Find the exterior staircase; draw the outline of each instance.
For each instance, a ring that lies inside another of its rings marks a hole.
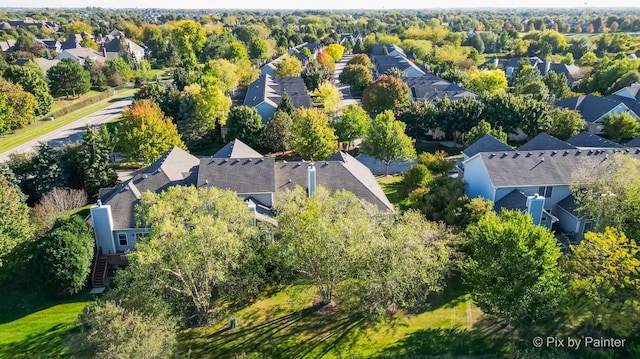
[[[101,288],[106,286],[106,280],[108,264],[108,257],[100,255],[96,255],[96,260],[94,264],[92,279],[92,286],[95,288]]]

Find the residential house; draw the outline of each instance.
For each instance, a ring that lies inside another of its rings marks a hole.
[[[494,209],[498,211],[502,209],[514,209],[530,213],[535,223],[550,228],[555,228],[571,240],[580,240],[585,232],[591,229],[594,221],[579,214],[570,187],[575,172],[586,167],[595,174],[605,169],[614,154],[626,154],[640,159],[640,148],[581,148],[575,144],[569,145],[550,136],[543,135],[534,138],[530,144],[526,144],[515,150],[498,151],[491,146],[489,151],[472,152],[463,161],[463,180],[467,185],[467,194],[471,197],[481,197],[494,203]]]
[[[259,77],[258,79],[248,86],[246,95],[243,103],[245,106],[254,107],[262,117],[263,123],[267,123],[275,113],[282,97],[285,93],[289,95],[295,108],[311,108],[313,105],[312,100],[301,77],[279,77],[266,74]]]
[[[36,44],[40,44],[46,48],[46,49],[56,51],[54,52],[58,53],[62,52],[62,44],[58,41],[54,39],[35,39],[34,42]]]
[[[11,52],[14,50],[17,40],[13,39],[7,39],[9,40],[4,40],[0,41],[0,51],[3,52]]]
[[[144,59],[145,53],[145,49],[129,39],[123,37],[115,37],[108,41],[103,44],[100,50],[108,59],[119,58],[121,49],[125,50],[132,55],[137,64]]]
[[[54,59],[52,60],[47,59],[43,58],[35,58],[33,59],[20,59],[16,60],[14,64],[18,65],[19,66],[24,66],[28,63],[32,61],[33,62],[41,69],[44,74],[46,74],[49,69],[54,66],[58,64],[59,60]]]
[[[90,48],[78,47],[80,48],[74,48],[63,50],[56,58],[56,60],[61,60],[69,58],[83,66],[87,60],[102,64],[107,60],[106,53],[104,52],[98,52]]]
[[[92,39],[94,38],[93,35],[86,32],[83,32],[79,34],[73,34],[68,37],[65,41],[61,43],[61,49],[64,50],[79,48],[83,47],[82,46],[81,44],[84,37],[88,37]]]
[[[508,80],[513,80],[516,71],[522,62],[528,63],[530,65],[539,69],[541,74],[545,75],[550,72],[561,73],[566,75],[568,87],[575,88],[584,75],[583,71],[577,65],[568,65],[561,63],[554,63],[547,61],[546,62],[537,57],[513,57],[515,58],[501,59],[496,58],[478,66],[479,69],[486,69],[491,67],[503,69]]]
[[[249,209],[253,211],[256,219],[275,224],[271,208],[279,195],[298,186],[305,188],[311,193],[320,185],[331,191],[346,190],[355,194],[358,198],[371,204],[380,211],[390,213],[395,210],[374,177],[366,167],[350,155],[342,152],[337,153],[326,161],[313,162],[297,161],[277,161],[270,157],[265,157],[238,140],[231,142],[211,157],[198,158],[176,147],[148,167],[140,171],[132,178],[114,187],[100,190],[98,204],[90,209],[91,219],[94,229],[97,249],[99,254],[107,256],[116,256],[111,263],[115,263],[124,251],[135,249],[138,238],[148,232],[148,228],[140,228],[135,221],[135,206],[139,201],[142,193],[149,191],[159,193],[172,186],[195,186],[199,188],[213,187],[232,190],[245,200]]]
[[[538,63],[542,62],[541,58],[535,57],[512,57],[514,58],[500,59],[496,58],[479,65],[477,68],[481,70],[489,68],[497,68],[502,69],[505,73],[507,78],[511,79],[515,76],[515,72],[522,62],[528,63],[532,66],[537,66]]]
[[[406,83],[410,90],[410,96],[413,101],[419,100],[431,102],[441,98],[447,98],[453,101],[467,97],[471,97],[480,100],[481,96],[460,86],[449,82],[439,77],[432,74],[425,74],[418,77],[406,77],[402,79]]]
[[[375,44],[372,46],[371,57],[373,58],[379,56],[398,56],[406,58],[407,56],[403,49],[398,46],[394,44]]]
[[[374,76],[378,77],[386,73],[386,71],[392,68],[396,68],[403,72],[406,77],[420,77],[426,74],[419,66],[405,57],[401,56],[382,55],[371,58],[374,66]]]
[[[612,94],[604,97],[605,98],[621,102],[625,104],[634,114],[640,117],[640,83],[635,83],[631,85],[621,89]]]
[[[589,94],[555,101],[555,106],[559,108],[566,108],[578,111],[586,122],[588,131],[593,134],[601,134],[604,128],[604,122],[607,117],[626,112],[640,122],[640,116],[629,109],[625,103],[611,98],[606,98]]]
[[[585,131],[573,136],[566,140],[566,144],[567,143],[579,149],[594,149],[617,148],[621,148],[625,147],[621,145],[612,141]]]

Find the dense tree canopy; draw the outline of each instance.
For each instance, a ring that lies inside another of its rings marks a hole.
[[[42,116],[49,112],[53,103],[53,99],[49,92],[49,86],[45,77],[39,70],[30,66],[15,66],[9,66],[5,71],[3,77],[13,82],[21,85],[24,90],[32,94],[35,98],[38,104],[37,109],[33,112],[37,116]]]
[[[124,153],[134,161],[141,160],[148,165],[175,146],[185,149],[185,145],[180,139],[175,125],[172,123],[170,118],[165,118],[158,105],[148,100],[142,100],[125,109],[122,115],[122,121],[119,128],[118,144]]]
[[[299,112],[294,127],[294,136],[293,145],[297,153],[304,157],[310,157],[316,160],[324,160],[338,151],[338,144],[334,129],[329,126],[329,119],[327,115],[315,108],[309,109],[302,108]]]
[[[228,141],[238,139],[251,147],[257,148],[262,146],[263,141],[264,127],[261,117],[255,108],[244,106],[238,106],[231,109],[226,124],[227,129],[226,140]]]
[[[388,169],[391,163],[400,160],[411,160],[417,156],[413,144],[413,139],[405,134],[405,124],[395,119],[394,114],[390,111],[386,111],[376,116],[366,132],[361,146],[362,152],[370,156],[379,160],[385,164],[385,174],[388,175]]]
[[[54,97],[71,96],[75,96],[83,94],[90,90],[91,85],[89,73],[80,65],[71,59],[63,59],[56,65],[50,68],[47,73],[51,95]]]
[[[363,108],[370,113],[381,113],[387,110],[395,110],[396,108],[409,100],[409,90],[407,86],[402,80],[392,76],[382,75],[374,82],[369,85],[364,91],[362,99]]]
[[[30,238],[32,234],[32,229],[29,220],[29,209],[24,202],[24,197],[20,190],[16,185],[9,182],[4,175],[0,175],[0,267],[2,267],[5,258],[16,246]]]
[[[519,325],[530,324],[536,321],[553,318],[563,295],[562,286],[558,261],[561,254],[553,235],[543,227],[534,225],[530,215],[514,211],[504,211],[499,215],[490,212],[474,227],[468,231],[470,241],[471,257],[465,268],[465,279],[472,289],[471,295],[474,301],[485,313],[502,316],[508,321]]]

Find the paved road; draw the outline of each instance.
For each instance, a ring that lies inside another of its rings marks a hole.
[[[340,104],[340,108],[350,105],[361,105],[361,101],[352,97],[349,85],[346,85],[339,82],[339,77],[347,63],[354,55],[345,55],[341,60],[336,63],[334,74],[334,83],[343,94],[343,98]]]
[[[132,98],[128,98],[112,103],[107,107],[82,118],[76,121],[39,137],[33,140],[18,146],[6,152],[0,154],[0,162],[8,161],[10,153],[25,153],[34,152],[38,146],[39,142],[45,142],[54,147],[58,147],[66,143],[72,143],[80,141],[83,132],[87,124],[93,127],[98,127],[102,124],[106,123],[120,115],[124,107],[132,103]]]

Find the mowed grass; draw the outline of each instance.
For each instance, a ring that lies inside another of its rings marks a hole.
[[[83,108],[51,121],[38,121],[22,129],[17,130],[12,134],[0,137],[0,154],[17,146],[34,139],[51,131],[66,125],[92,113],[100,110],[110,105],[111,103],[131,96],[135,93],[136,89],[125,89],[120,91],[114,96]]]
[[[81,95],[76,98],[69,98],[71,99],[62,98],[56,99],[51,108],[50,113],[58,110],[67,106],[83,100],[86,98],[91,97],[100,93],[100,91],[91,90],[86,93]]]
[[[407,190],[406,186],[403,182],[403,178],[400,174],[395,176],[380,176],[376,177],[376,179],[385,194],[389,200],[397,209],[401,210],[405,210],[409,208],[409,202]]]
[[[30,286],[2,283],[3,294],[0,298],[0,358],[28,358],[41,357],[54,358],[63,355],[67,352],[64,342],[67,333],[75,327],[75,323],[78,316],[89,302],[93,300],[92,295],[85,293],[66,299],[54,298],[39,288],[37,282],[33,281]]]
[[[194,357],[241,357],[294,358],[395,357],[410,355],[436,355],[443,354],[466,355],[493,354],[508,350],[506,334],[494,322],[490,320],[471,302],[465,293],[456,293],[434,297],[429,308],[417,313],[400,312],[377,319],[371,319],[340,309],[340,305],[320,307],[312,304],[317,301],[315,287],[306,285],[290,286],[278,293],[260,300],[236,313],[238,328],[229,329],[227,319],[209,327],[184,330],[179,337],[179,354]]]

